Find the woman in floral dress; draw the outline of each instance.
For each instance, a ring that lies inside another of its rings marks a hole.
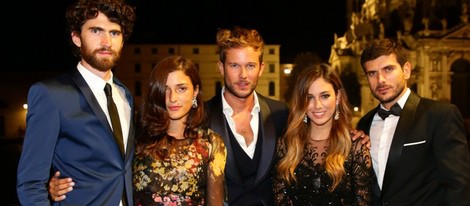
[[[371,161],[368,147],[362,144],[360,140],[351,141],[350,127],[352,114],[347,99],[346,94],[339,77],[328,64],[320,64],[306,68],[299,77],[295,86],[286,135],[278,141],[277,156],[279,160],[274,183],[275,201],[277,205],[298,205],[302,206],[315,205],[370,205],[370,193],[372,177]]]
[[[225,146],[220,136],[209,129],[202,126],[203,124],[204,111],[201,90],[201,82],[196,67],[189,59],[179,56],[171,56],[160,61],[153,70],[150,77],[149,89],[144,101],[141,113],[141,126],[137,135],[136,154],[133,163],[133,181],[135,205],[222,205],[225,197],[224,182],[224,172],[226,156]]]

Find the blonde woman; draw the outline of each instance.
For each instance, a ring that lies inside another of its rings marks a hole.
[[[305,69],[299,77],[295,86],[287,130],[283,138],[278,141],[278,147],[277,156],[278,160],[274,182],[275,203],[278,205],[370,205],[371,163],[369,151],[366,145],[359,140],[351,141],[351,124],[350,120],[352,115],[345,91],[338,75],[326,64],[318,64]]]

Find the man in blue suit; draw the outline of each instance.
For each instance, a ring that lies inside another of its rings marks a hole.
[[[131,163],[134,147],[133,99],[131,93],[120,81],[113,77],[112,69],[119,59],[124,42],[131,34],[135,19],[134,9],[120,0],[79,0],[76,4],[70,7],[66,14],[71,38],[76,54],[81,59],[73,72],[34,84],[30,89],[28,96],[27,128],[17,175],[17,194],[22,205],[51,205],[48,197],[47,184],[52,172],[60,171],[63,177],[74,177],[74,188],[60,204],[65,205],[132,205],[132,174]],[[107,84],[112,94],[112,99],[117,109],[117,118],[115,122],[111,110],[108,113],[107,100],[110,96],[105,94],[104,88]]]

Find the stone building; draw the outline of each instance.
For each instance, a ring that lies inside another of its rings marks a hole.
[[[470,128],[470,77],[470,25],[468,21],[468,9],[469,5],[467,1],[425,0],[367,0],[359,1],[347,0],[348,16],[350,16],[350,26],[343,36],[336,35],[331,50],[329,62],[340,73],[346,72],[355,73],[357,78],[357,82],[360,86],[360,117],[368,111],[377,106],[378,102],[372,96],[360,64],[360,57],[362,50],[372,39],[388,37],[400,40],[408,51],[410,61],[412,65],[412,76],[408,83],[411,89],[421,96],[441,101],[453,103],[460,109],[465,119],[467,128]]]
[[[208,100],[222,89],[224,82],[223,78],[218,69],[217,64],[219,58],[216,45],[206,44],[127,44],[123,49],[121,60],[113,71],[116,75],[131,91],[134,95],[137,106],[141,101],[142,95],[146,94],[148,87],[148,78],[152,69],[159,60],[171,55],[182,55],[192,60],[198,68],[202,83],[202,89],[204,101]],[[280,64],[280,45],[265,45],[263,59],[264,57],[265,67],[262,77],[259,79],[256,91],[268,97],[279,100],[281,95],[280,82],[281,73]]]

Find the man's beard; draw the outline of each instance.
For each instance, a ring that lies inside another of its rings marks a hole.
[[[377,94],[376,92],[372,92],[373,96],[380,101],[380,103],[384,104],[392,102],[396,100],[402,93],[405,88],[405,85],[399,85],[397,90],[393,90],[395,91],[395,94],[390,97],[382,97],[378,95]]]
[[[85,46],[81,47],[82,54],[82,58],[91,66],[95,69],[101,71],[107,71],[112,69],[120,59],[120,52],[115,52],[114,50],[107,48],[101,48],[97,50],[91,51]],[[101,58],[101,59],[97,57],[97,53],[101,51],[105,51],[110,52],[112,53],[112,57],[108,58]]]
[[[243,93],[237,92],[231,84],[228,84],[226,80],[225,81],[225,87],[228,92],[235,96],[239,98],[246,98],[250,96],[254,91],[256,87],[257,83],[258,82],[252,82],[253,84],[254,85],[250,87],[250,89],[248,93]]]

